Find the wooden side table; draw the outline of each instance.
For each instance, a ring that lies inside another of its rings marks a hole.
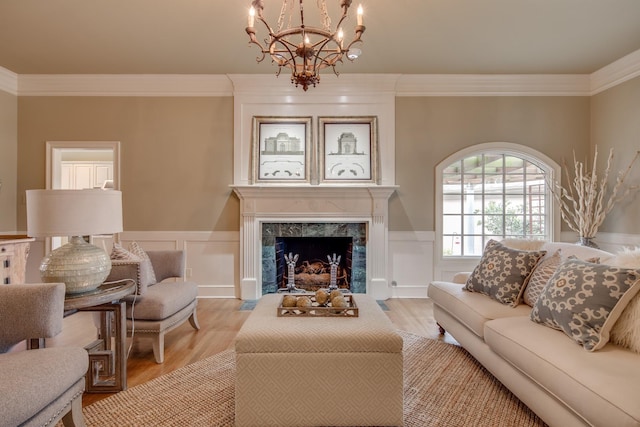
[[[94,290],[85,293],[66,295],[64,305],[65,311],[91,311],[100,313],[100,324],[97,340],[84,347],[89,352],[89,367],[86,377],[86,391],[95,393],[116,392],[127,389],[126,364],[126,303],[121,299],[135,292],[135,282],[128,280],[120,283],[104,284]]]
[[[25,236],[0,236],[0,284],[16,284],[25,283],[25,275],[27,260],[31,242],[36,239]]]

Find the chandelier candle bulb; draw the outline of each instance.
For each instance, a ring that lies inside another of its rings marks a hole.
[[[248,22],[248,26],[250,27],[254,27],[255,19],[255,9],[252,5],[249,10]]]
[[[357,25],[362,26],[363,24],[363,9],[361,4],[360,4],[357,9]]]

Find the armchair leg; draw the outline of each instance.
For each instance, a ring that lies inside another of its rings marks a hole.
[[[164,332],[160,332],[157,337],[152,340],[153,351],[156,363],[161,364],[164,362]]]
[[[66,427],[86,427],[83,415],[82,408],[82,393],[72,401],[71,406],[71,410],[64,415],[62,419],[63,425]]]
[[[200,326],[199,325],[195,308],[194,309],[194,310],[189,318],[189,321],[192,327],[197,330],[200,330]]]

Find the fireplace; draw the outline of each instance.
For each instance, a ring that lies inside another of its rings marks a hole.
[[[388,241],[387,236],[388,199],[395,189],[395,186],[365,185],[340,186],[248,185],[232,187],[241,200],[240,295],[242,299],[256,299],[267,293],[275,293],[282,284],[282,278],[278,278],[276,254],[276,239],[293,237],[316,238],[352,238],[351,270],[348,284],[351,292],[371,294],[375,299],[387,299],[390,294],[387,272]],[[322,252],[317,258],[325,261],[327,254]],[[303,260],[298,259],[297,268]],[[343,255],[341,262],[347,261]],[[329,254],[333,255],[333,250],[329,250]],[[285,253],[294,251],[286,249]]]
[[[276,282],[279,289],[286,289],[290,281],[297,288],[307,291],[315,291],[321,288],[328,288],[332,285],[332,268],[335,268],[335,286],[341,289],[351,290],[353,241],[352,237],[278,237],[275,242],[276,274]],[[293,258],[295,263],[294,274],[290,276],[288,264]]]
[[[329,285],[328,264],[327,256],[340,255],[338,287],[347,288],[353,293],[366,293],[366,269],[367,224],[363,222],[350,223],[318,222],[306,223],[262,223],[262,294],[273,293],[282,287],[286,287],[288,278],[284,254],[299,255],[296,265],[296,286],[301,289],[312,290]]]

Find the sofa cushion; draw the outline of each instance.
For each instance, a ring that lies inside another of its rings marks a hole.
[[[136,320],[162,320],[174,314],[192,302],[197,298],[197,284],[193,282],[162,282],[148,288],[146,293],[142,296],[136,297],[134,302],[134,297],[130,296],[125,298],[127,302],[127,317],[132,318],[132,310],[134,311]]]
[[[502,304],[490,298],[483,294],[465,291],[463,285],[449,282],[433,281],[428,288],[428,296],[433,300],[436,305],[440,306],[459,321],[480,338],[482,338],[484,333],[484,323],[489,320],[506,317],[517,316],[523,316],[528,317],[531,309],[528,305],[520,305],[513,307]]]
[[[504,304],[515,306],[519,303],[527,281],[531,273],[537,264],[546,253],[546,251],[527,251],[510,248],[495,240],[490,240],[487,244],[479,263],[475,268],[466,283],[465,288],[469,291],[482,293]]]
[[[542,388],[582,416],[590,426],[628,426],[640,424],[640,406],[637,401],[640,394],[640,357],[629,350],[609,343],[599,352],[586,352],[561,332],[533,323],[526,317],[491,320],[485,324],[485,341],[491,349],[529,377]]]
[[[0,411],[2,418],[1,425],[20,425],[45,408],[86,374],[88,367],[88,355],[84,349],[79,347],[53,347],[43,349],[12,352],[0,355]]]
[[[594,351],[604,346],[609,341],[609,332],[620,315],[633,296],[640,290],[640,271],[631,269],[591,263],[575,259],[568,259],[562,263],[551,278],[531,311],[531,320],[563,331],[587,350]]]

